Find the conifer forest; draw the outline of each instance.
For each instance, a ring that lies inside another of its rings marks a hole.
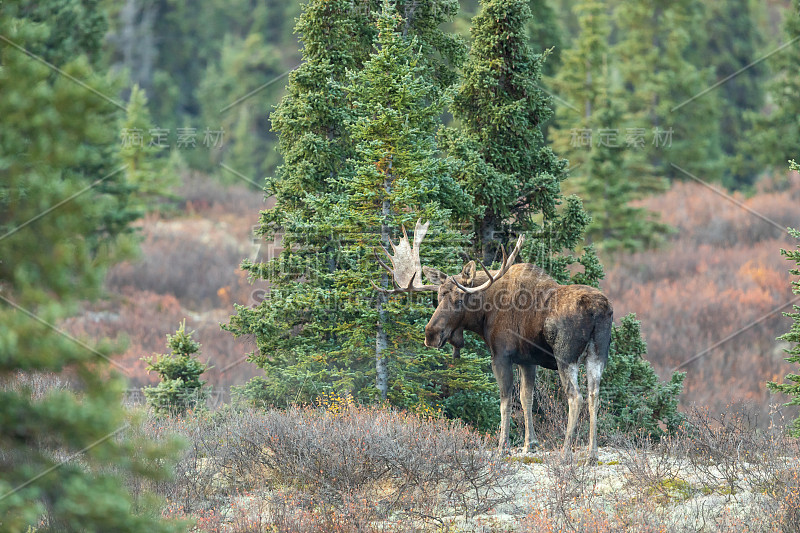
[[[800,4],[798,0],[86,0],[0,0],[0,532],[305,532],[800,531]]]

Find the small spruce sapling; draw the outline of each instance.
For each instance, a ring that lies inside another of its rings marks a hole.
[[[619,326],[614,326],[608,364],[604,372],[601,388],[601,404],[604,411],[600,421],[601,429],[605,435],[620,431],[631,433],[635,436],[658,439],[676,432],[685,419],[677,409],[685,375],[681,372],[673,372],[668,381],[661,381],[650,363],[644,357],[647,352],[647,346],[642,336],[640,323],[632,313],[623,317]]]
[[[156,386],[143,389],[148,404],[158,414],[184,414],[187,410],[204,406],[209,391],[205,387],[207,381],[200,381],[199,376],[212,367],[208,364],[200,362],[195,355],[199,350],[201,345],[192,339],[193,332],[185,332],[185,318],[174,335],[167,335],[167,346],[171,351],[172,355],[160,354],[143,358],[147,365],[147,372],[156,371],[161,377],[161,382]]]

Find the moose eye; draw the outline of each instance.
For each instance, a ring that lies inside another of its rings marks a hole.
[[[459,299],[455,301],[455,304],[457,307],[461,307],[463,304],[463,299]]]

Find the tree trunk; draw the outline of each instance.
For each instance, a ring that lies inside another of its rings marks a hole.
[[[158,11],[158,7],[147,2],[142,3],[137,0],[126,0],[119,14],[120,28],[117,33],[109,35],[109,40],[115,43],[121,53],[122,59],[117,64],[121,63],[121,67],[128,70],[131,82],[136,83],[149,93],[152,89],[152,80],[157,51],[153,30]]]
[[[497,247],[494,241],[496,232],[496,219],[495,215],[487,210],[485,215],[481,222],[480,233],[480,240],[482,248],[481,252],[483,263],[488,266],[494,261]]]
[[[388,348],[388,338],[383,326],[385,322],[385,312],[383,309],[383,303],[385,303],[386,296],[381,292],[378,297],[378,302],[377,306],[378,314],[378,320],[376,338],[376,386],[380,394],[382,400],[386,400],[388,392],[388,367],[385,353]],[[386,274],[383,277],[383,285],[386,286]]]
[[[386,400],[388,392],[388,367],[386,357],[386,352],[388,348],[388,338],[384,326],[386,320],[383,306],[387,300],[387,296],[379,291],[377,301],[377,308],[378,316],[376,336],[376,385],[382,400]],[[384,187],[386,194],[381,206],[381,244],[388,249],[390,228],[387,224],[391,208],[389,197],[392,185],[392,160],[389,154],[384,182]],[[388,288],[388,277],[384,272],[380,283],[383,288]]]

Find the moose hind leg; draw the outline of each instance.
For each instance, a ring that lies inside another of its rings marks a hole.
[[[537,368],[535,365],[519,365],[520,379],[520,399],[524,414],[525,424],[525,437],[523,453],[528,453],[533,452],[538,443],[533,426],[533,400],[535,389],[536,374]]]
[[[511,419],[511,409],[513,385],[513,369],[510,359],[498,356],[492,359],[492,369],[499,387],[501,406],[501,424],[499,440],[499,449],[502,450],[509,447],[509,439]]]
[[[586,363],[588,404],[590,420],[589,440],[588,451],[588,460],[597,462],[598,457],[597,430],[597,421],[600,401],[599,394],[600,384],[602,375],[605,365],[605,360],[598,356],[594,341],[592,341],[587,348],[587,354]]]
[[[579,366],[577,362],[569,364],[566,368],[559,368],[559,375],[566,395],[568,399],[568,421],[563,449],[563,453],[565,457],[571,454],[572,447],[582,403],[582,398],[578,384]]]

